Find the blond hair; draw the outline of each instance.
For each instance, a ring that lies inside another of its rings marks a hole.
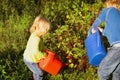
[[[116,7],[120,12],[120,0],[106,0],[106,2],[116,6]]]
[[[30,31],[31,33],[35,32],[36,29],[39,28],[43,31],[45,31],[45,34],[48,30],[49,31],[51,23],[50,25],[50,23],[46,18],[39,16],[37,16],[34,21],[32,27],[31,25]]]

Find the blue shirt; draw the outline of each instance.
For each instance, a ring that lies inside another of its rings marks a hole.
[[[96,19],[92,25],[91,29],[92,28],[95,28],[99,26],[101,23],[105,21],[105,27],[102,33],[103,33],[103,35],[107,37],[108,41],[110,44],[111,45],[115,44],[116,43],[120,43],[120,13],[117,9],[113,7],[108,7],[110,8],[106,8],[102,10],[102,11]]]

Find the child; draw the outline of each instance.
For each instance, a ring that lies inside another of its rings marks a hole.
[[[39,16],[37,17],[36,17],[32,26],[30,29],[31,34],[29,40],[28,40],[26,48],[23,55],[24,59],[24,61],[27,66],[33,73],[33,79],[36,80],[42,80],[43,76],[43,71],[39,68],[38,63],[40,59],[45,57],[47,55],[43,52],[41,51],[45,50],[44,43],[43,45],[42,39],[45,34],[49,31],[50,27],[50,22],[45,18]]]
[[[112,74],[112,80],[120,80],[120,12],[119,12],[117,7],[118,7],[120,0],[106,0],[106,9],[105,7],[94,22],[91,27],[90,32],[95,33],[95,31],[96,33],[95,28],[98,27],[98,29],[102,32],[104,36],[106,36],[107,39],[110,45],[110,49],[108,50],[107,55],[101,62],[99,66],[98,73],[98,77],[99,75],[100,80],[106,80],[110,79],[110,78]],[[105,22],[105,27],[106,28],[102,29],[99,27],[98,26],[103,22]]]

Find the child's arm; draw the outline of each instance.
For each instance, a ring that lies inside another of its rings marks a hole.
[[[103,32],[103,29],[100,27],[98,27],[98,30],[101,32]]]
[[[98,28],[98,29],[101,33],[103,30],[103,29],[99,27]],[[92,29],[92,33],[95,33],[97,31],[94,29]]]
[[[94,33],[96,31],[92,30],[96,28],[104,21],[105,21],[106,17],[106,14],[109,10],[109,8],[107,8],[103,9],[103,10],[96,19],[92,25],[90,29],[88,34],[90,34],[90,32]],[[100,31],[101,31],[101,30],[100,29]]]

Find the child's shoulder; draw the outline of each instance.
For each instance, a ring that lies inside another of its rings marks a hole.
[[[107,13],[108,12],[112,10],[112,11],[116,11],[118,10],[114,7],[109,7],[105,8],[101,11]]]
[[[36,40],[40,40],[40,37],[36,34],[38,33],[33,32],[33,34],[32,32],[29,38],[29,39]]]
[[[113,7],[107,7],[109,8],[105,8],[108,9],[113,10],[117,10],[117,8]]]

